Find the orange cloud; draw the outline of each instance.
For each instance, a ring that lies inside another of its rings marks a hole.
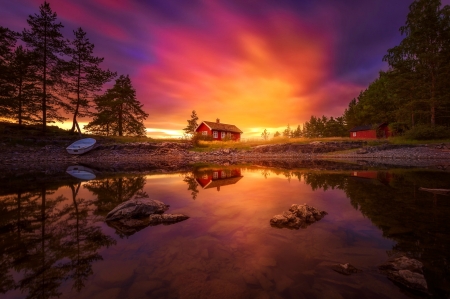
[[[289,124],[293,126],[308,120],[311,114],[329,114],[330,96],[342,99],[355,91],[355,86],[335,85],[331,86],[327,83],[332,59],[332,46],[328,34],[311,28],[285,11],[276,11],[268,14],[267,20],[254,20],[238,16],[217,5],[208,5],[208,13],[200,13],[199,18],[217,34],[212,34],[206,29],[176,27],[164,28],[152,27],[148,30],[156,41],[147,47],[157,58],[157,63],[142,67],[135,80],[139,88],[138,95],[148,103],[151,122],[161,122],[168,119],[176,119],[184,123],[189,116],[191,110],[196,110],[201,120],[214,120],[217,116],[225,123],[233,123],[249,134],[254,128],[275,128]],[[342,105],[332,111],[335,116],[342,113]]]

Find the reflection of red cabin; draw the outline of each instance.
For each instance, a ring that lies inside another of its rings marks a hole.
[[[350,130],[350,138],[362,138],[367,139],[386,138],[392,136],[392,132],[389,130],[388,125],[387,123],[383,123],[375,126],[371,125],[358,126]],[[379,132],[378,137],[377,135],[377,131]]]
[[[369,179],[373,179],[378,181],[388,186],[393,179],[393,174],[388,172],[380,171],[372,171],[368,170],[366,171],[354,171],[351,176],[356,178]]]
[[[238,128],[234,125],[220,123],[220,119],[217,119],[216,122],[204,121],[197,127],[195,131],[205,136],[211,136],[213,140],[223,140],[225,139],[239,141],[241,136],[243,132]]]
[[[243,177],[240,169],[216,169],[214,170],[210,170],[202,172],[196,175],[196,180],[200,186],[204,189],[217,188],[217,191],[220,191],[220,187],[223,186],[235,184]]]

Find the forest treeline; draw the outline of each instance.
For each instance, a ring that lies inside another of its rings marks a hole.
[[[400,32],[404,38],[398,45],[388,49],[386,54],[382,59],[388,63],[388,70],[380,72],[378,78],[349,103],[342,116],[336,118],[316,117],[312,116],[310,120],[305,123],[301,129],[291,130],[289,125],[283,133],[277,132],[272,136],[301,137],[316,137],[349,136],[349,130],[357,126],[366,125],[374,125],[387,122],[394,135],[402,135],[414,139],[423,139],[446,138],[450,137],[450,9],[449,5],[442,6],[440,0],[416,0],[410,6],[405,25],[400,28]]]
[[[141,136],[145,135],[144,119],[149,115],[142,110],[143,105],[136,99],[136,92],[128,75],[119,75],[112,88],[105,90],[105,84],[117,77],[117,73],[99,67],[104,59],[94,55],[94,45],[81,27],[75,30],[71,39],[66,39],[60,31],[64,27],[57,19],[57,15],[50,7],[49,3],[45,2],[39,7],[39,13],[29,16],[27,20],[28,26],[20,33],[0,26],[0,118],[16,122],[20,125],[27,124],[41,124],[44,134],[48,123],[67,121],[67,116],[72,117],[72,127],[70,131],[73,133],[78,125],[77,119],[81,117],[90,117],[94,119],[85,128],[88,132],[104,135],[136,135]]]

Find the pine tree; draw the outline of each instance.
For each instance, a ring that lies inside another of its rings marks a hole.
[[[267,129],[264,129],[264,130],[261,135],[261,136],[264,140],[268,140],[270,136],[270,132],[267,131]]]
[[[11,104],[10,100],[12,95],[13,89],[10,83],[10,75],[9,73],[11,69],[9,67],[13,54],[13,49],[16,43],[17,39],[17,34],[9,29],[4,27],[0,27],[0,116],[5,117],[9,117],[11,113]]]
[[[198,117],[195,110],[193,110],[191,115],[191,119],[187,120],[188,124],[183,130],[184,130],[186,135],[191,136],[191,137],[195,135],[195,130],[198,126],[197,120],[198,122]]]
[[[68,108],[60,97],[62,93],[61,89],[58,90],[59,83],[61,83],[62,71],[60,67],[63,55],[67,49],[66,41],[60,31],[64,26],[57,22],[57,14],[52,11],[48,2],[44,2],[39,8],[39,14],[31,15],[26,20],[31,29],[25,29],[22,34],[22,38],[29,49],[33,52],[35,65],[35,73],[41,85],[41,95],[42,129],[45,134],[47,122],[60,121],[66,119],[61,116],[60,108]]]
[[[82,28],[78,28],[74,33],[75,39],[70,43],[69,56],[71,59],[67,64],[68,81],[67,83],[69,95],[70,112],[73,113],[73,122],[71,132],[74,132],[77,120],[77,117],[84,117],[90,115],[89,108],[91,108],[91,100],[95,97],[95,93],[99,92],[104,84],[117,75],[109,70],[103,70],[98,66],[105,59],[93,56],[94,45],[90,42]]]
[[[94,114],[94,120],[84,127],[88,131],[104,135],[115,135],[122,136],[126,135],[145,136],[145,127],[143,122],[149,115],[142,110],[143,105],[136,99],[136,93],[131,83],[129,76],[121,75],[116,81],[114,87],[107,90],[105,94],[96,98],[94,101],[96,105],[97,113]]]
[[[290,138],[291,134],[291,131],[289,123],[286,128],[283,132],[283,137],[288,138]]]
[[[389,64],[393,71],[402,76],[408,76],[409,80],[403,81],[404,89],[409,91],[411,101],[423,100],[427,103],[429,115],[429,123],[434,126],[435,125],[439,114],[438,110],[447,104],[449,100],[448,78],[450,74],[450,8],[447,6],[441,9],[441,0],[416,0],[411,4],[405,25],[400,28],[401,34],[406,36],[399,45],[388,50],[388,54],[384,58]]]
[[[40,108],[37,101],[35,100],[38,94],[38,90],[36,87],[36,78],[33,65],[33,56],[31,52],[19,45],[14,52],[9,67],[10,70],[9,75],[9,79],[10,85],[13,91],[9,100],[10,106],[10,117],[16,119],[19,125],[26,123],[36,123],[38,119],[38,115],[37,114]]]

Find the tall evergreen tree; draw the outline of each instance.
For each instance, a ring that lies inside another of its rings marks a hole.
[[[198,122],[198,117],[195,110],[193,110],[191,115],[191,119],[187,120],[188,124],[183,130],[184,130],[186,135],[190,136],[194,136],[195,134],[195,130],[198,126],[197,120]]]
[[[104,135],[115,135],[122,136],[126,135],[145,136],[145,127],[142,122],[149,116],[142,109],[143,105],[136,99],[136,93],[131,83],[129,76],[121,75],[116,81],[114,87],[107,90],[105,94],[96,98],[95,101],[97,111],[94,115],[94,120],[84,127],[88,131]]]
[[[57,22],[57,14],[52,11],[48,2],[44,2],[39,8],[39,14],[31,15],[26,20],[31,29],[25,29],[22,34],[22,39],[33,53],[36,66],[35,73],[37,75],[41,85],[42,130],[45,134],[47,122],[51,122],[55,120],[61,121],[65,118],[60,115],[60,107],[68,108],[59,96],[61,92],[58,88],[62,75],[62,71],[60,67],[62,56],[67,49],[66,43],[60,31],[64,26]]]
[[[435,125],[437,121],[438,110],[447,104],[449,100],[448,79],[450,75],[450,8],[447,6],[441,9],[441,0],[416,0],[411,4],[405,25],[400,28],[401,34],[406,36],[399,45],[388,50],[388,54],[384,58],[395,72],[399,73],[403,76],[409,76],[409,80],[401,82],[405,85],[405,89],[410,91],[411,98],[415,101],[424,101],[427,103],[431,125]]]
[[[283,137],[290,138],[291,136],[291,129],[289,123],[286,128],[283,132]]]
[[[31,52],[19,45],[14,52],[9,67],[10,70],[9,75],[9,82],[13,92],[12,93],[9,99],[10,107],[10,117],[16,119],[19,125],[26,123],[35,123],[38,118],[37,114],[40,109],[37,101],[35,100],[38,93],[36,86],[36,78],[33,65],[33,56]]]
[[[82,28],[78,28],[74,33],[75,39],[70,43],[69,56],[71,59],[68,63],[68,85],[70,112],[73,113],[73,122],[71,132],[73,133],[75,129],[75,125],[78,117],[90,116],[89,108],[91,108],[91,101],[95,96],[96,93],[100,91],[103,85],[118,74],[107,70],[103,70],[98,66],[105,59],[93,56],[94,45],[90,42]]]
[[[10,76],[9,71],[11,70],[9,67],[13,54],[13,49],[16,43],[17,39],[17,34],[9,29],[4,27],[0,27],[0,116],[5,117],[9,117],[11,105],[10,100],[13,90],[10,83]]]

